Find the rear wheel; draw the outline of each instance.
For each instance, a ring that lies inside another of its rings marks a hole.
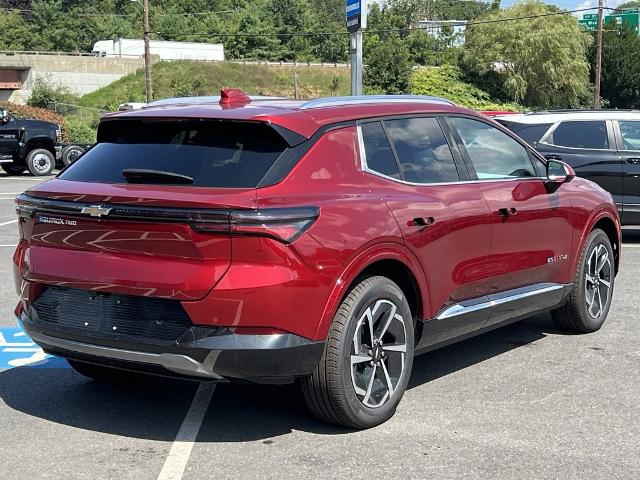
[[[585,244],[575,276],[573,290],[567,303],[562,307],[552,311],[552,317],[559,326],[565,330],[582,333],[588,333],[596,331],[601,328],[606,319],[611,303],[615,278],[615,270],[613,250],[609,238],[601,229],[595,229],[589,236]]]
[[[401,289],[389,279],[381,276],[374,276],[362,280],[349,292],[335,315],[321,361],[313,374],[302,381],[302,390],[308,406],[314,414],[325,421],[353,428],[369,428],[385,422],[393,415],[407,387],[414,355],[414,331],[413,320],[408,303]]]
[[[62,162],[65,167],[76,161],[78,157],[84,153],[84,148],[77,145],[69,145],[65,147],[61,150],[61,155]]]
[[[45,176],[51,174],[55,167],[55,158],[52,153],[45,149],[33,149],[27,156],[27,167],[32,174],[36,176]]]
[[[13,162],[11,163],[6,163],[0,164],[5,172],[10,175],[21,175],[26,169],[26,165]]]

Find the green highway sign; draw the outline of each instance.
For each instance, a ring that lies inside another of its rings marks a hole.
[[[605,16],[603,20],[605,25],[613,21],[617,26],[621,26],[625,23],[633,27],[638,33],[640,25],[640,9],[633,8],[635,9],[627,9],[619,13]],[[596,14],[585,14],[582,19],[579,20],[579,24],[590,31],[594,31],[597,29],[598,15]]]

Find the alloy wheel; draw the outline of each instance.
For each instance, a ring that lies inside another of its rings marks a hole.
[[[609,252],[605,245],[600,243],[594,247],[589,256],[585,276],[585,300],[588,314],[595,319],[599,318],[602,314],[608,302],[611,289],[611,282],[612,270]]]
[[[351,373],[352,383],[357,397],[366,406],[372,408],[381,407],[392,397],[399,383],[405,368],[405,358],[407,350],[406,337],[406,323],[397,306],[391,300],[381,299],[369,305],[359,319],[354,334],[351,349]]]

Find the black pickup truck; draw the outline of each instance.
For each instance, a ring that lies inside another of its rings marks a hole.
[[[83,153],[87,146],[62,144],[61,130],[58,125],[46,121],[27,119],[16,119],[4,109],[0,109],[0,165],[4,171],[11,175],[21,175],[27,168],[33,175],[40,176],[49,175],[55,169],[57,160],[62,166],[72,162]]]

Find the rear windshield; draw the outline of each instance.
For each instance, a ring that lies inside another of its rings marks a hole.
[[[165,172],[165,176],[146,178],[145,183],[171,184],[171,174],[192,178],[191,185],[201,187],[246,188],[256,187],[287,146],[283,138],[267,124],[261,123],[218,121],[151,121],[138,119],[106,121],[100,125],[97,144],[61,174],[60,178],[67,180],[116,184],[127,183],[123,170]]]
[[[522,124],[514,122],[501,120],[497,120],[499,123],[508,128],[530,145],[540,141],[544,134],[548,131],[552,124]]]

